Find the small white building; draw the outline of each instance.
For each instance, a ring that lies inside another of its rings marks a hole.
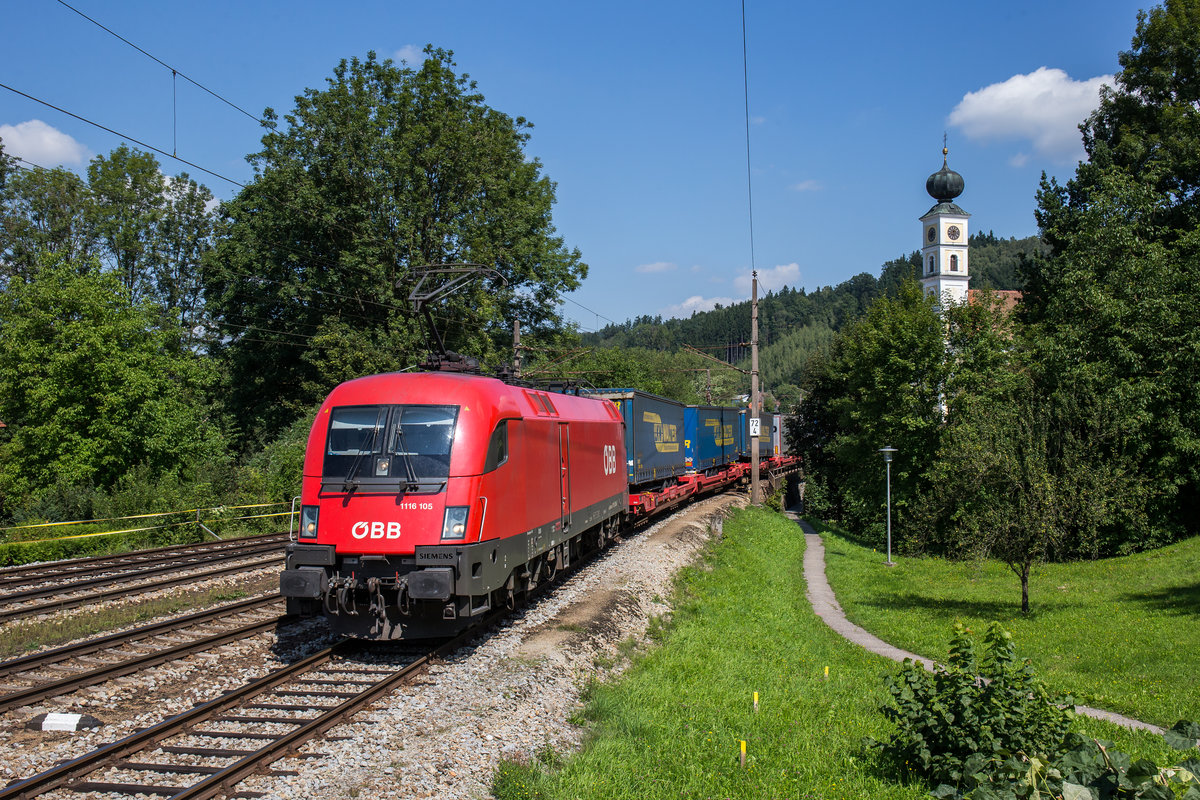
[[[963,192],[965,184],[960,174],[948,168],[946,160],[949,151],[943,147],[944,163],[942,168],[927,179],[926,190],[938,203],[920,218],[922,226],[922,285],[926,292],[937,296],[940,307],[945,308],[952,304],[965,304],[968,300],[968,220],[971,215],[952,201]]]

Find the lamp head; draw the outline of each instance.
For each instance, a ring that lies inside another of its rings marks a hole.
[[[886,446],[878,450],[883,455],[885,462],[891,462],[893,459],[893,454],[897,452],[897,448]]]

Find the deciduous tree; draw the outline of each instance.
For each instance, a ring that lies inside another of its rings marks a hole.
[[[68,263],[87,264],[90,257],[98,252],[100,243],[91,211],[91,198],[87,183],[74,173],[64,169],[12,169],[0,190],[0,287],[13,279],[31,279],[39,268],[42,254],[54,253]]]
[[[147,304],[131,304],[115,274],[100,271],[98,263],[79,265],[56,255],[46,255],[32,280],[14,279],[0,300],[0,417],[7,424],[6,437],[0,444],[0,503],[10,508],[60,485],[108,489],[139,465],[150,475],[162,475],[197,459],[218,458],[223,451],[223,439],[209,419],[202,390],[211,379],[198,355],[178,348],[178,336],[159,327],[160,310]]]
[[[815,468],[844,520],[857,529],[881,529],[884,495],[883,462],[877,450],[885,445],[899,448],[892,475],[893,504],[901,516],[923,485],[924,473],[932,463],[941,433],[948,366],[944,325],[935,308],[934,301],[912,280],[903,283],[896,295],[886,295],[876,300],[862,319],[850,325],[836,340],[830,356],[816,363],[806,386],[807,394],[799,408],[801,449],[806,465]]]
[[[1153,546],[1171,537],[1196,532],[1200,509],[1200,328],[1195,323],[1195,310],[1200,304],[1200,13],[1198,0],[1169,0],[1161,7],[1139,14],[1131,50],[1122,53],[1114,86],[1103,91],[1100,106],[1082,126],[1088,158],[1065,185],[1043,178],[1036,215],[1051,252],[1023,264],[1026,290],[1022,306],[1024,318],[1038,327],[1046,375],[1106,396],[1108,405],[1121,419],[1123,452],[1096,452],[1094,458],[1121,461],[1129,457],[1157,489],[1150,516],[1157,521],[1146,539],[1122,543],[1122,549]]]
[[[247,440],[278,430],[330,389],[332,380],[349,372],[390,370],[411,364],[423,348],[419,323],[410,315],[407,301],[417,267],[455,262],[481,263],[495,271],[446,300],[437,312],[451,348],[486,358],[507,342],[515,318],[528,336],[558,327],[555,299],[575,287],[587,272],[578,252],[567,248],[550,222],[555,190],[537,160],[525,157],[531,124],[488,107],[473,81],[458,73],[450,52],[430,47],[416,69],[369,56],[340,63],[324,88],[306,90],[279,128],[265,133],[262,150],[249,158],[256,168],[256,179],[225,209],[228,232],[209,261],[206,293],[223,326],[232,385],[231,402]],[[349,353],[350,363],[328,363]]]

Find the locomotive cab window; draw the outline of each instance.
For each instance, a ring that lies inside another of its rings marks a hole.
[[[358,406],[334,408],[331,412],[323,468],[323,477],[343,481],[347,487],[369,484],[385,486],[443,483],[448,478],[450,461],[458,410],[456,406],[408,405],[404,406]]]
[[[508,457],[508,426],[509,420],[501,420],[493,432],[489,441],[483,472],[487,473],[493,471],[506,462]]]
[[[333,409],[327,439],[326,455],[355,457],[363,453],[377,452],[382,444],[381,428],[386,421],[387,407],[342,407]]]

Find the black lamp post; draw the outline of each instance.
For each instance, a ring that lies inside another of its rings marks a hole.
[[[879,450],[885,460],[887,477],[887,555],[887,565],[892,567],[891,552],[891,518],[890,495],[890,468],[893,456],[897,449],[889,446],[885,446]]]

